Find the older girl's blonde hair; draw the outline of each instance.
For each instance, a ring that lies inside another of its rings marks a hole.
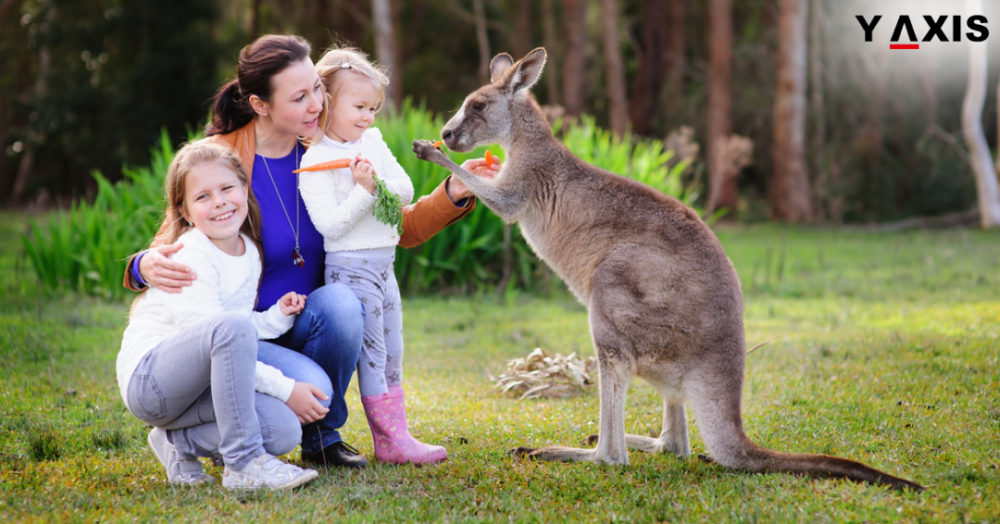
[[[385,90],[389,83],[388,75],[382,67],[371,62],[365,53],[356,48],[350,47],[336,47],[326,51],[316,64],[316,70],[324,85],[326,93],[326,101],[320,121],[322,130],[325,130],[331,108],[340,92],[345,78],[349,75],[358,75],[369,80],[376,89],[379,98],[376,110],[380,110],[385,100]]]
[[[252,192],[247,175],[237,154],[226,146],[203,140],[186,144],[177,151],[169,167],[165,180],[165,196],[166,206],[164,220],[165,225],[151,243],[151,248],[174,243],[184,233],[194,227],[185,220],[182,213],[187,179],[196,166],[208,162],[216,162],[232,170],[247,191],[248,214],[246,219],[239,230],[253,241],[261,254],[260,217],[259,206]]]

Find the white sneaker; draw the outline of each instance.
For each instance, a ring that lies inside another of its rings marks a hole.
[[[238,471],[227,466],[224,470],[222,478],[222,485],[228,489],[258,489],[262,488],[275,489],[291,489],[302,485],[318,477],[318,472],[311,469],[304,469],[294,465],[282,462],[272,455],[265,453],[251,460],[245,467]]]
[[[166,430],[155,426],[148,435],[148,441],[159,461],[166,471],[169,483],[177,485],[194,485],[205,484],[214,482],[213,478],[205,473],[202,465],[198,459],[194,457],[182,458],[174,445],[168,441]]]

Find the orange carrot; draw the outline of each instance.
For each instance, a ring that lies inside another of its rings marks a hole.
[[[495,164],[499,164],[499,159],[494,156],[490,150],[486,150],[484,157],[488,168],[491,168]]]
[[[293,171],[293,173],[297,173],[311,171],[320,171],[343,168],[349,167],[351,160],[352,159],[344,158],[331,161],[319,163],[311,166],[301,168]]]
[[[443,140],[437,140],[437,141],[433,143],[433,147],[440,149],[441,145],[443,144]]]

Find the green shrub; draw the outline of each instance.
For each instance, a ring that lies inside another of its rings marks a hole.
[[[159,226],[163,208],[162,183],[174,152],[168,137],[163,132],[159,148],[153,151],[151,165],[141,169],[124,169],[126,179],[113,184],[96,171],[93,175],[99,187],[93,203],[76,203],[70,210],[59,213],[45,224],[33,222],[21,240],[42,286],[52,290],[75,290],[116,299],[126,294],[121,286],[126,258],[147,245]],[[544,281],[537,277],[547,274],[514,227],[509,227],[481,204],[468,217],[444,230],[419,248],[397,251],[396,272],[403,290],[409,294],[450,292],[481,293],[493,290],[501,282],[505,264],[510,274],[507,288],[538,291]],[[666,166],[672,155],[657,141],[614,138],[613,134],[596,126],[594,119],[585,117],[576,125],[556,124],[555,129],[569,148],[590,163],[640,181],[691,205],[697,195],[685,186],[681,175],[686,165]],[[413,139],[437,137],[444,124],[443,118],[407,100],[396,117],[382,117],[377,123],[387,144],[412,179],[416,196],[429,194],[448,174],[440,167],[418,159],[411,152]],[[485,147],[466,153],[447,152],[458,162],[485,154]],[[503,153],[497,145],[490,148],[502,159]],[[509,248],[505,254],[505,235],[509,236]]]
[[[76,290],[99,296],[116,297],[123,295],[122,283],[126,258],[148,244],[158,228],[163,216],[163,181],[174,151],[166,132],[162,132],[159,149],[153,149],[150,166],[138,169],[123,168],[125,179],[112,185],[100,172],[93,172],[98,188],[93,203],[77,202],[67,211],[60,212],[44,224],[33,221],[22,239],[25,250],[38,278],[45,288],[53,290]]]

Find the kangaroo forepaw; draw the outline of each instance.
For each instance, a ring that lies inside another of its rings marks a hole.
[[[448,167],[449,160],[446,154],[434,146],[429,140],[419,139],[413,141],[413,150],[417,157],[423,160],[427,161],[446,167]]]

